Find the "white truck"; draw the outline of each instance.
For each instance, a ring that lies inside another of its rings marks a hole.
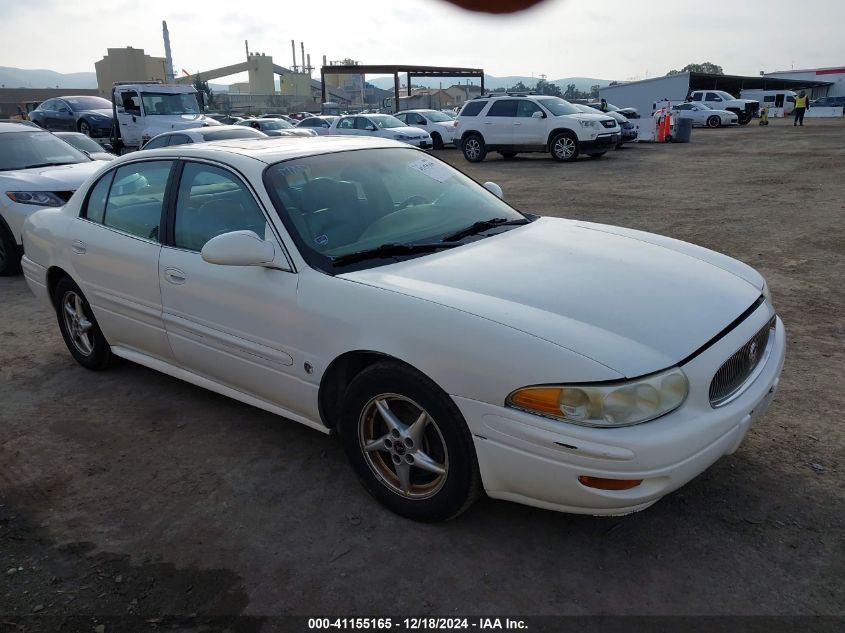
[[[724,91],[718,90],[697,90],[690,93],[688,100],[697,103],[702,103],[716,110],[723,110],[735,113],[738,117],[738,121],[740,125],[745,125],[749,123],[754,116],[758,113],[760,106],[759,101],[751,99],[739,99]]]
[[[161,133],[172,130],[221,125],[203,114],[201,105],[204,101],[204,93],[198,93],[193,86],[163,84],[159,82],[117,82],[112,89],[112,102],[114,121],[112,136],[112,146],[117,153],[139,149],[151,138]]]

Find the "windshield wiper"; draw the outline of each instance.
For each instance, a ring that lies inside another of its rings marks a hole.
[[[333,257],[332,262],[332,266],[340,266],[369,259],[395,256],[429,252],[456,247],[462,244],[455,244],[436,242],[438,243],[386,243],[374,248],[367,249]]]
[[[76,164],[71,162],[47,162],[43,163],[30,165],[24,167],[16,168],[21,170],[39,168],[53,166],[61,166],[65,165]]]
[[[501,226],[506,226],[527,224],[531,221],[526,218],[522,218],[514,220],[509,220],[506,218],[495,218],[487,220],[479,221],[465,228],[448,235],[443,238],[442,242],[454,242],[462,239],[468,236],[477,234],[489,229]]]

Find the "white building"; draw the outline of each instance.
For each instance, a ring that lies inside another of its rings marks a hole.
[[[766,73],[762,76],[772,78],[796,80],[807,80],[825,82],[832,82],[831,86],[823,86],[812,89],[809,96],[813,99],[825,96],[845,96],[845,67],[832,67],[828,68],[793,70],[781,71]]]

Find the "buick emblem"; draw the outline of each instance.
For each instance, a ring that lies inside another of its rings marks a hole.
[[[751,364],[753,364],[756,362],[758,353],[758,344],[756,340],[752,341],[748,351],[748,357]]]

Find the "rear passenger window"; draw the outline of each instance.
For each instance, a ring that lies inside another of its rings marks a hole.
[[[146,161],[148,162],[130,163],[115,170],[102,224],[142,238],[158,241],[161,214],[165,190],[173,161]]]
[[[502,117],[515,117],[517,109],[518,101],[514,100],[500,100],[494,102],[487,114],[487,116]]]
[[[108,193],[114,175],[113,171],[108,173],[97,182],[90,192],[86,206],[84,217],[95,222],[102,223],[104,217]]]
[[[477,116],[482,110],[487,103],[487,101],[472,101],[464,105],[464,106],[460,113],[460,116]]]
[[[695,101],[701,101],[702,99],[702,93],[697,93],[692,96],[692,100]]]
[[[193,251],[200,251],[207,241],[220,234],[240,230],[251,230],[264,240],[266,231],[266,219],[252,196],[239,179],[228,171],[209,165],[188,162],[183,169],[176,206],[174,233],[174,246]]]
[[[183,134],[172,134],[169,138],[168,147],[175,146],[192,143],[192,140],[187,135]]]

